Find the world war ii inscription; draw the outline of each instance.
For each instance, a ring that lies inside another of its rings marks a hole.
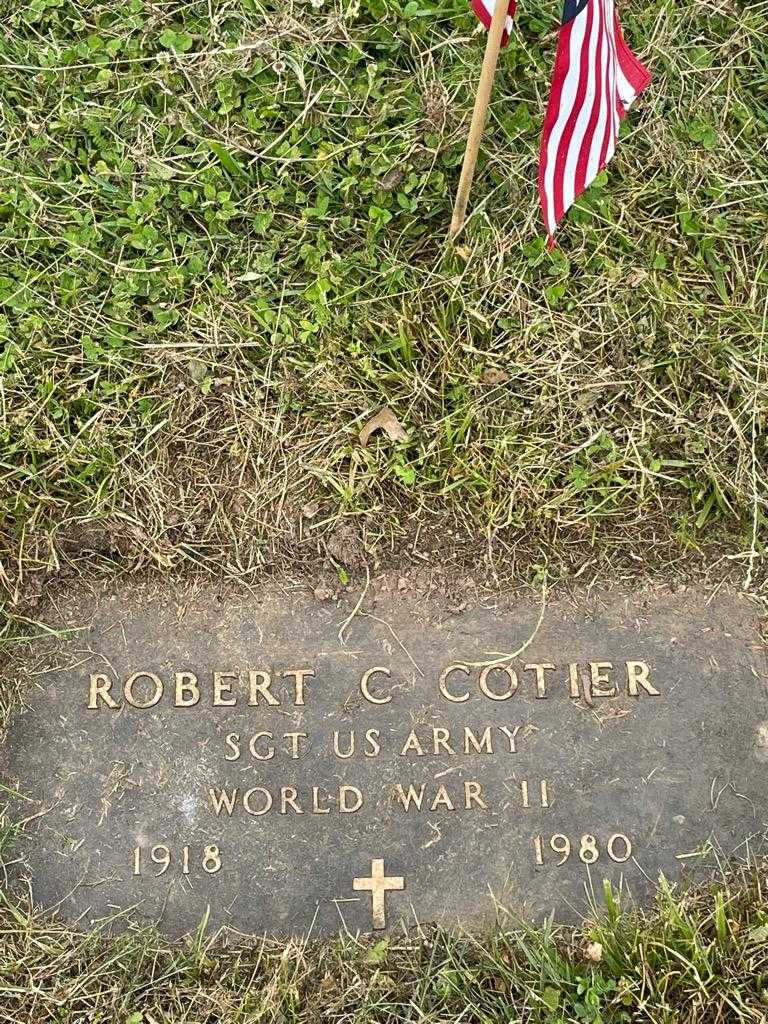
[[[202,917],[249,932],[323,934],[437,920],[473,923],[505,912],[534,919],[553,910],[563,920],[583,911],[604,880],[641,900],[662,870],[671,879],[719,854],[744,855],[762,843],[766,820],[768,717],[764,652],[750,607],[736,597],[614,596],[548,604],[509,599],[458,611],[441,602],[373,589],[365,600],[318,601],[307,588],[295,587],[248,597],[125,593],[84,598],[59,611],[71,637],[49,648],[48,659],[6,670],[20,682],[20,701],[3,746],[3,784],[20,794],[12,813],[23,825],[14,877],[29,876],[35,900],[73,920],[152,921],[174,935],[196,927]]]

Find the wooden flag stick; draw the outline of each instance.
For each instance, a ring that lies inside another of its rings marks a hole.
[[[449,234],[449,239],[453,239],[463,226],[482,136],[485,124],[504,29],[508,12],[509,0],[496,0],[490,28],[488,32],[486,47],[458,186]]]

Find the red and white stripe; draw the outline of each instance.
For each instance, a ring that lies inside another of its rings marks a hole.
[[[472,6],[478,17],[482,21],[486,28],[490,28],[493,13],[497,2],[503,3],[505,0],[472,0]],[[507,45],[508,40],[513,28],[513,22],[516,6],[516,0],[508,0],[508,15],[506,22],[505,29],[502,36],[502,47]]]
[[[545,224],[551,245],[556,226],[565,213],[611,159],[617,142],[620,122],[634,99],[650,82],[650,75],[629,49],[624,41],[615,11],[614,0],[590,0],[578,13],[561,27],[549,102],[545,118],[540,154],[539,191]]]

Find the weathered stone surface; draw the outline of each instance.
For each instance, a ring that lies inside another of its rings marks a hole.
[[[36,900],[83,924],[121,912],[174,934],[194,928],[210,906],[211,922],[253,932],[317,934],[440,919],[472,923],[504,909],[533,919],[553,909],[561,920],[582,912],[605,878],[643,898],[661,870],[673,879],[715,850],[737,854],[762,838],[768,789],[768,707],[765,658],[750,605],[736,596],[615,595],[550,604],[540,622],[536,602],[496,599],[459,613],[398,593],[373,601],[375,585],[354,615],[356,596],[337,602],[315,600],[310,587],[218,599],[201,591],[174,595],[135,591],[77,599],[60,609],[60,622],[79,630],[9,671],[21,680],[22,704],[12,718],[3,749],[4,782],[28,798],[13,805],[17,820],[33,817],[17,847],[26,859]]]

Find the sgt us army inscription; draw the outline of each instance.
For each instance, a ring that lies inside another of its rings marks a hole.
[[[28,872],[35,899],[72,919],[150,920],[174,935],[194,928],[208,909],[213,922],[250,932],[324,934],[340,929],[367,930],[440,919],[470,924],[503,912],[534,918],[552,910],[565,921],[584,912],[604,879],[642,900],[661,871],[671,877],[707,864],[715,854],[742,856],[761,845],[764,833],[768,734],[764,653],[749,605],[736,597],[612,596],[550,605],[541,619],[534,603],[512,599],[456,615],[435,601],[380,598],[371,609],[317,602],[300,587],[245,600],[232,597],[212,605],[203,592],[166,595],[130,591],[71,601],[52,625],[77,629],[70,638],[5,669],[20,682],[21,700],[2,747],[4,784],[23,795],[12,811],[24,825],[16,876]]]

